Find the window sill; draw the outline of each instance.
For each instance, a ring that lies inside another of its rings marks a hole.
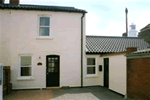
[[[86,75],[85,77],[87,78],[94,77],[98,77],[98,75]]]
[[[17,80],[20,81],[31,81],[36,79],[33,77],[18,77]]]
[[[52,37],[37,37],[36,40],[52,40],[54,38]]]

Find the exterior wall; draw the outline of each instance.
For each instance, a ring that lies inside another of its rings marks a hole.
[[[127,59],[127,97],[132,99],[141,100],[150,100],[150,65],[149,67],[150,63],[150,58],[135,58],[131,59]]]
[[[84,76],[83,81],[84,86],[90,86],[99,85],[103,86],[103,71],[100,72],[98,69],[98,66],[101,65],[102,65],[103,68],[103,61],[100,57],[100,55],[86,55],[86,58],[89,57],[95,57],[96,58],[96,62],[97,76],[87,76],[86,72],[87,74],[87,60],[86,62],[87,59],[85,61],[86,63],[84,67],[83,78]]]
[[[110,89],[124,95],[126,94],[126,57],[124,55],[126,54],[121,54],[123,55],[110,56],[109,59],[109,89]]]
[[[4,57],[1,60],[4,66],[11,66],[11,81],[13,85],[13,89],[17,89],[38,88],[45,88],[46,86],[46,55],[52,55],[50,54],[60,55],[60,87],[63,86],[80,86],[81,84],[81,70],[80,72],[81,66],[81,45],[81,18],[82,14],[80,13],[48,12],[44,11],[40,11],[8,10],[1,10],[1,18],[0,23],[1,21],[3,25],[0,27],[4,30],[2,30],[2,53],[1,57]],[[32,55],[33,59],[33,77],[31,77],[31,80],[20,80],[19,73],[19,55],[21,55],[22,54],[28,54]],[[38,36],[38,15],[41,14],[47,14],[51,16],[50,25],[51,29],[51,37],[54,39],[41,39],[37,38]],[[37,62],[42,62],[43,66],[37,66]],[[41,59],[39,59],[39,56],[41,56]]]
[[[103,82],[104,78],[103,79],[104,75],[104,65],[103,58],[109,58],[109,89],[110,89],[124,95],[126,94],[126,57],[124,55],[126,54],[117,54],[119,55],[105,56],[101,56],[100,58],[100,55],[87,55],[87,57],[95,57],[97,58],[97,70],[98,68],[98,66],[101,65],[102,65],[102,72],[100,72],[98,71],[98,76],[96,77],[86,77],[86,72],[84,72],[84,84],[85,86],[92,85],[99,85],[103,86],[104,80]],[[84,70],[86,71],[86,66]]]

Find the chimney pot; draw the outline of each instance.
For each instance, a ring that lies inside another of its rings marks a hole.
[[[15,4],[19,5],[19,2],[21,1],[17,0],[10,0],[10,4]]]
[[[0,4],[4,4],[5,0],[0,0]]]
[[[127,46],[126,51],[127,54],[132,52],[137,51],[137,47],[128,47]]]

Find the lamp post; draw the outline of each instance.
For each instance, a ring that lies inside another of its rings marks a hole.
[[[125,10],[126,16],[126,32],[128,38],[128,18],[127,17],[128,11],[127,7]]]

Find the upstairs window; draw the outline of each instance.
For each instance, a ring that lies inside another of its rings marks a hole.
[[[50,36],[50,17],[39,17],[39,35],[40,37],[44,37],[45,35],[45,37]]]

